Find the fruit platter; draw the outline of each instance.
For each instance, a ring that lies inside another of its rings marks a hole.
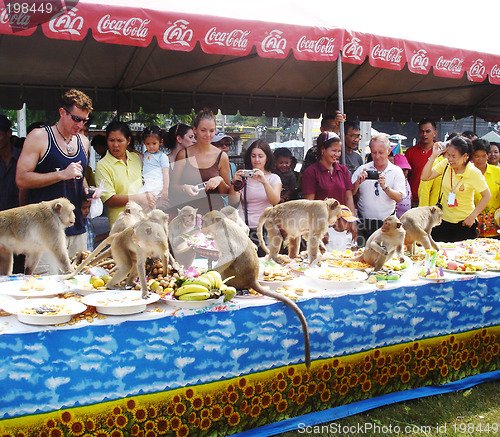
[[[189,309],[205,307],[229,301],[236,295],[236,289],[225,284],[230,278],[223,281],[220,274],[217,271],[211,270],[200,275],[178,280],[178,288],[171,293],[165,295],[162,299],[168,304],[175,307]]]

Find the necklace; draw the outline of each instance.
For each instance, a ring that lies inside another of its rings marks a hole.
[[[63,139],[66,144],[66,149],[67,153],[71,155],[75,153],[76,151],[76,149],[74,145],[70,144],[72,139],[72,135],[69,139],[67,139],[63,136],[56,123],[55,126],[59,134]]]

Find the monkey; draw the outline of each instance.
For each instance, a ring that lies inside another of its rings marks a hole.
[[[405,243],[410,254],[414,256],[416,243],[420,243],[425,249],[432,249],[439,250],[439,247],[433,239],[431,235],[432,228],[441,224],[443,211],[437,206],[424,206],[411,209],[405,212],[400,218],[400,220],[406,232]]]
[[[399,219],[395,216],[389,216],[383,221],[383,226],[374,232],[369,238],[361,255],[353,259],[353,261],[360,261],[374,266],[375,271],[380,270],[387,261],[391,259],[394,254],[397,254],[403,258],[403,251],[405,231]],[[323,256],[316,259],[312,266],[323,260],[334,259],[332,256]]]
[[[182,270],[181,266],[177,263],[173,255],[170,250],[169,239],[169,235],[168,214],[159,209],[154,209],[147,214],[148,219],[162,226],[167,237],[167,245],[166,260],[162,260],[164,270],[165,274],[169,265],[173,268],[178,271]],[[168,264],[164,263],[168,261]]]
[[[307,243],[308,262],[312,263],[317,258],[320,242],[330,226],[334,224],[341,213],[341,205],[336,199],[314,200],[299,199],[286,202],[265,209],[259,220],[257,231],[260,244],[270,259],[280,262],[278,255],[282,243],[285,236],[288,244],[288,258],[297,258],[300,245],[300,240],[303,235]],[[266,246],[263,236],[263,229],[264,223],[267,230],[270,248]]]
[[[237,224],[245,231],[248,236],[250,232],[250,228],[247,225],[241,218],[239,214],[237,209],[229,205],[227,205],[220,210],[226,217],[233,221]]]
[[[141,206],[137,203],[133,201],[129,201],[126,205],[123,211],[119,213],[115,222],[111,228],[109,234],[111,236],[124,230],[136,224],[141,220],[147,218]],[[111,249],[102,250],[111,243],[109,240],[105,238],[93,251],[71,274],[64,278],[68,279],[77,275],[83,271],[85,267],[92,264],[96,264],[100,261],[111,256]]]
[[[219,211],[211,211],[202,217],[202,232],[213,237],[219,250],[220,256],[214,269],[220,273],[223,279],[231,278],[226,283],[238,289],[252,288],[259,293],[279,300],[295,312],[299,319],[303,330],[306,368],[310,368],[310,347],[309,334],[307,322],[301,310],[294,302],[284,295],[263,288],[258,282],[259,260],[253,244],[248,235],[236,224]]]
[[[122,280],[126,279],[126,286],[133,286],[136,279],[139,277],[142,293],[142,298],[146,300],[148,293],[146,280],[145,263],[148,257],[160,257],[164,266],[167,266],[168,252],[168,238],[165,232],[164,226],[150,219],[144,219],[134,225],[108,238],[112,238],[111,245],[111,253],[116,265],[116,270],[114,274],[107,284],[108,289],[118,288]]]
[[[198,210],[186,204],[182,209],[178,209],[178,215],[172,220],[168,226],[168,235],[170,243],[170,248],[175,259],[179,263],[187,267],[191,266],[196,255],[193,248],[187,245],[186,239],[190,236],[196,234],[200,229],[197,223],[197,212]]]
[[[43,201],[37,204],[32,204],[6,210],[0,212],[0,275],[12,275],[13,254],[25,254],[25,274],[32,275],[37,266],[43,252],[47,250],[53,254],[58,263],[60,270],[64,273],[69,273],[72,269],[66,246],[65,228],[71,226],[75,223],[74,205],[67,198],[59,198],[49,201]]]

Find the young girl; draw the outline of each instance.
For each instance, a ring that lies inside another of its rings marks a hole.
[[[241,201],[240,215],[250,229],[250,237],[254,243],[258,246],[258,253],[260,257],[265,256],[264,250],[260,247],[257,235],[256,230],[260,216],[267,207],[273,206],[279,203],[282,186],[281,180],[278,175],[271,172],[274,166],[274,157],[272,152],[268,143],[262,140],[257,140],[251,144],[245,153],[244,162],[246,170],[253,170],[253,175],[250,177],[244,177],[244,170],[240,169],[235,174],[229,192],[229,198],[230,204],[234,205]]]
[[[280,203],[296,198],[297,180],[292,168],[293,156],[289,149],[284,147],[279,147],[274,152],[276,168],[273,172],[280,177],[282,184],[282,189],[280,199]]]
[[[163,142],[163,131],[157,126],[150,126],[144,129],[142,136],[143,142],[147,150],[144,154],[142,174],[144,182],[144,185],[139,192],[152,192],[156,196],[165,200],[168,198],[169,177],[169,160],[167,155],[159,150]]]

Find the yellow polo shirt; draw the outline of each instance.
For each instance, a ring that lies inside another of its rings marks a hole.
[[[444,159],[432,169],[443,175],[442,194],[443,220],[452,223],[457,223],[468,217],[475,207],[474,200],[474,196],[475,192],[482,192],[488,188],[485,178],[481,172],[471,162],[467,163],[464,173],[457,175],[449,166],[447,168],[448,160]],[[453,192],[456,194],[456,206],[448,206],[448,200],[449,194],[454,186],[457,185]],[[442,174],[446,168],[446,174]]]
[[[105,179],[104,188],[104,192],[101,198],[104,203],[114,195],[130,195],[138,193],[143,184],[142,177],[142,163],[138,155],[127,151],[127,162],[117,159],[108,151],[104,157],[97,163],[95,173],[96,185],[100,184],[101,180]],[[118,215],[125,207],[108,207],[108,216],[111,227],[114,223]]]
[[[424,206],[433,206],[437,204],[439,196],[439,192],[441,183],[441,176],[436,178],[428,181],[420,181],[418,195],[419,203],[419,207]],[[445,159],[443,155],[439,155],[436,159],[434,163],[433,168],[440,162]]]
[[[491,199],[486,207],[478,216],[478,235],[481,237],[485,237],[498,236],[497,230],[499,229],[494,220],[494,213],[500,206],[500,167],[499,167],[488,164],[484,176],[491,194]],[[477,205],[481,198],[480,192],[476,191],[474,198],[475,204]]]

